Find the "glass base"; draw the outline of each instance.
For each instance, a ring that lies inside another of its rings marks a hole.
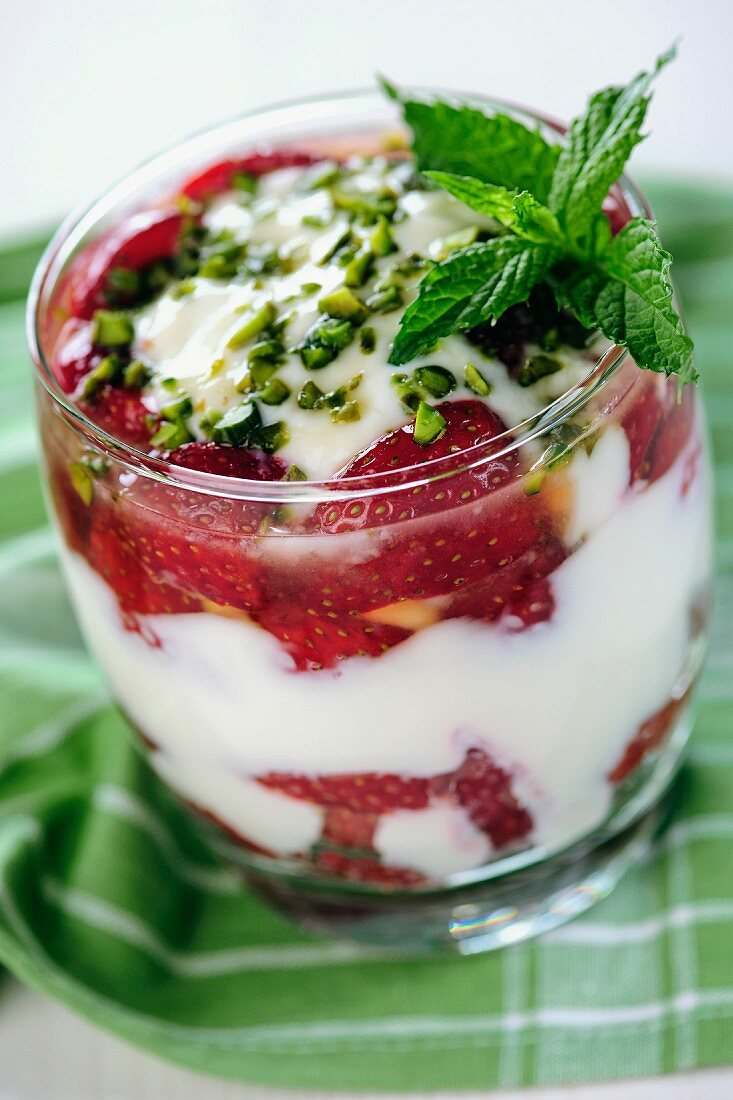
[[[678,801],[682,778],[667,777],[671,785],[653,807],[618,834],[600,844],[583,841],[547,860],[470,887],[416,895],[351,894],[305,883],[288,881],[249,870],[246,878],[257,893],[307,931],[401,952],[449,952],[468,954],[484,952],[532,938],[574,918],[611,893],[627,869],[644,857],[665,828]]]

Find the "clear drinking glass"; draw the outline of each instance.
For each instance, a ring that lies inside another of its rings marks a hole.
[[[698,393],[637,369],[622,349],[612,348],[590,365],[585,380],[534,417],[491,443],[408,469],[332,482],[254,482],[184,469],[126,446],[89,421],[58,387],[51,365],[63,314],[66,273],[83,246],[126,216],[175,192],[191,170],[265,144],[332,154],[376,148],[399,127],[392,106],[367,93],[295,103],[259,111],[202,134],[150,162],[60,229],[38,268],[29,303],[29,339],[36,370],[38,415],[51,512],[59,528],[66,579],[88,644],[154,768],[195,814],[217,850],[272,902],[311,929],[383,944],[474,952],[519,940],[564,921],[606,894],[655,831],[691,727],[690,699],[702,660],[711,565],[709,465]],[[343,639],[343,658],[330,668],[291,657],[287,640],[310,631]],[[127,609],[104,579],[122,569],[146,595],[149,614]],[[637,190],[624,179],[616,197],[632,213],[648,211]],[[543,127],[540,116],[481,99]]]

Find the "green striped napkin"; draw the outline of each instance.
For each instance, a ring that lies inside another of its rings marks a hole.
[[[733,1057],[733,954],[729,946],[733,911],[733,584],[733,193],[668,185],[651,189],[669,245],[678,257],[677,272],[702,364],[718,465],[719,548],[722,569],[713,652],[704,681],[698,725],[679,816],[657,851],[590,914],[536,942],[484,957],[388,958],[378,951],[306,937],[254,899],[205,849],[137,754],[83,647],[61,584],[38,487],[21,300],[37,247],[18,247],[0,254],[0,959],[21,979],[136,1044],[198,1070],[266,1084],[341,1089],[450,1089],[596,1080],[724,1063]]]

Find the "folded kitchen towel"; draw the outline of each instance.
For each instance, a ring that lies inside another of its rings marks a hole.
[[[327,1089],[452,1090],[636,1076],[729,1062],[733,1055],[733,953],[730,949],[733,885],[733,194],[710,188],[665,184],[650,187],[697,344],[715,446],[720,570],[713,648],[702,686],[697,727],[678,816],[651,859],[628,874],[613,895],[586,916],[532,943],[482,957],[386,958],[381,952],[305,936],[267,909],[206,849],[139,756],[83,647],[65,596],[40,495],[23,327],[23,294],[39,245],[23,242],[0,253],[0,960],[22,980],[135,1044],[198,1070],[253,1082]]]

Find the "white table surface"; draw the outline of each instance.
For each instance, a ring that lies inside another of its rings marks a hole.
[[[70,1011],[26,989],[7,977],[0,979],[0,1100],[315,1100],[342,1097],[346,1100],[367,1100],[366,1094],[342,1094],[283,1090],[219,1081],[179,1069],[133,1048],[73,1015]],[[733,1095],[733,1069],[702,1071],[640,1081],[625,1081],[598,1085],[454,1094],[462,1100],[476,1100],[489,1097],[493,1100],[722,1100]],[[413,1094],[408,1100],[445,1100],[449,1093]],[[379,1094],[373,1100],[391,1100],[388,1094]],[[393,1100],[405,1100],[405,1094],[395,1094]]]

